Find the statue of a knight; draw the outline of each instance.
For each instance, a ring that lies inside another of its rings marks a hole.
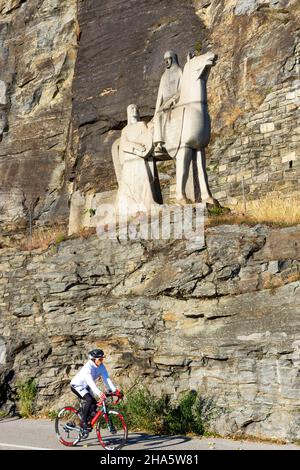
[[[168,50],[164,55],[164,60],[166,69],[161,78],[158,93],[154,117],[153,121],[154,125],[154,134],[153,139],[155,147],[154,154],[159,154],[164,152],[164,145],[165,141],[164,136],[164,129],[169,109],[170,109],[176,104],[179,99],[182,76],[182,70],[179,65],[177,53]]]

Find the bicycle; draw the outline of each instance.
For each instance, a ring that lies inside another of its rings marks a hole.
[[[128,434],[128,430],[123,416],[118,411],[109,409],[106,402],[107,398],[112,398],[112,405],[117,405],[122,398],[115,393],[110,392],[106,394],[106,399],[97,403],[97,408],[95,413],[90,420],[89,424],[92,428],[96,427],[96,432],[98,440],[105,450],[117,450],[124,446],[127,440]],[[83,430],[80,425],[82,417],[83,406],[81,401],[79,409],[70,406],[66,406],[61,409],[58,414],[55,421],[55,428],[56,434],[60,443],[66,446],[76,446],[82,440],[86,439],[89,435],[85,435]],[[113,397],[117,397],[117,401],[113,401]]]

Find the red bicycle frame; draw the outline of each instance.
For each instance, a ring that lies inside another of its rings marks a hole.
[[[94,426],[100,417],[103,415],[105,420],[107,424],[109,424],[109,420],[107,411],[106,406],[106,402],[105,404],[106,399],[104,399],[104,400],[97,403],[97,407],[101,407],[102,405],[102,409],[98,410],[96,414],[92,419],[91,422],[91,426],[94,427]],[[121,398],[121,397],[117,395],[114,393],[111,392],[106,394],[106,398],[116,396],[118,399],[114,402],[113,403],[114,405],[118,404]]]

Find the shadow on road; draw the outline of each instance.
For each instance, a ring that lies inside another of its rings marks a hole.
[[[150,435],[140,433],[139,434],[136,433],[132,435],[129,435],[126,445],[142,444],[144,448],[148,448],[149,449],[153,448],[158,449],[161,447],[165,448],[170,447],[190,441],[190,438],[183,436],[172,436]]]
[[[19,416],[6,416],[4,417],[0,417],[0,423],[5,423],[13,421],[17,421],[21,419],[21,417]]]
[[[183,444],[191,440],[189,437],[183,436],[171,436],[149,435],[141,433],[133,433],[129,434],[127,442],[124,448],[132,446],[142,446],[143,449],[149,449],[147,450],[164,448],[165,449],[173,446]],[[95,447],[102,447],[95,435],[91,435],[85,440],[80,441],[76,446],[76,448],[82,448],[80,449]]]

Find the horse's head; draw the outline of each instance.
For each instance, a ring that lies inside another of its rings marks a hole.
[[[196,102],[207,103],[206,90],[206,84],[211,67],[214,66],[217,60],[217,55],[212,52],[208,52],[199,56],[190,57],[189,54],[187,62],[184,67],[181,88],[180,99],[179,101],[181,105],[192,102]]]
[[[188,60],[188,63],[190,72],[195,79],[201,78],[205,72],[206,72],[213,66],[214,66],[217,60],[217,55],[212,52],[208,52],[199,56],[196,56]]]

